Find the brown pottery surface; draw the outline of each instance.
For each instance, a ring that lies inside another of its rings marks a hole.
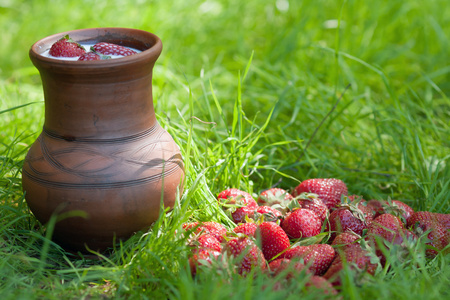
[[[181,193],[184,170],[180,150],[172,138],[158,123],[155,116],[152,97],[152,73],[153,67],[162,50],[162,44],[158,36],[142,30],[121,28],[94,28],[65,32],[47,37],[35,43],[30,50],[30,58],[40,73],[44,92],[45,104],[45,119],[42,133],[31,147],[24,161],[22,180],[26,200],[32,212],[40,222],[46,223],[54,213],[67,217],[56,223],[53,239],[64,247],[73,250],[86,250],[85,245],[94,250],[102,250],[113,245],[113,239],[126,239],[135,232],[147,228],[158,218],[162,200],[165,207],[174,207],[177,193]],[[80,43],[109,42],[131,47],[143,51],[137,54],[117,59],[94,61],[66,61],[45,57],[40,55],[65,34],[69,34],[72,39]],[[83,211],[87,216],[75,216],[77,211]]]

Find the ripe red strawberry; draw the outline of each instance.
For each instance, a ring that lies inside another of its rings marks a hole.
[[[428,232],[427,237],[430,240],[426,243],[429,247],[426,251],[427,255],[434,256],[439,252],[446,248],[450,241],[450,231],[443,225],[442,220],[442,216],[438,215],[437,217],[435,213],[425,211],[420,211],[414,213],[408,220],[408,227],[412,229],[420,236]],[[446,253],[450,252],[450,249],[447,248]]]
[[[368,227],[367,235],[371,240],[375,237],[379,237],[391,243],[400,233],[404,228],[402,221],[397,217],[391,214],[382,214],[375,218],[372,223]]]
[[[373,216],[372,211],[365,206],[360,203],[352,203],[350,204],[342,204],[335,210],[330,214],[327,225],[327,230],[331,232],[331,241],[340,233],[345,232],[353,232],[359,235],[362,235],[362,231],[368,227],[372,220]]]
[[[373,216],[374,218],[384,213],[383,202],[383,201],[372,199],[367,202],[367,207],[373,212]]]
[[[86,52],[84,48],[79,44],[75,42],[67,35],[64,36],[64,37],[60,39],[52,45],[50,49],[49,54],[55,57],[76,57],[81,55],[85,53]]]
[[[341,201],[341,195],[348,195],[348,189],[344,182],[338,179],[330,178],[317,178],[313,179],[309,179],[302,182],[295,188],[295,196],[305,192],[317,194],[318,196],[329,209],[333,208],[338,205]]]
[[[382,249],[390,249],[392,244],[396,244],[401,245],[403,242],[403,238],[406,237],[404,230],[404,226],[399,217],[397,217],[391,214],[381,214],[373,220],[373,221],[368,227],[366,239],[369,243],[375,250],[377,255],[380,259],[383,266],[384,266],[387,259]],[[408,254],[405,248],[404,255]],[[400,254],[397,254],[398,258],[400,258]]]
[[[256,223],[244,223],[235,227],[233,230],[236,233],[241,233],[249,237],[255,237],[255,233],[258,227]]]
[[[361,236],[351,232],[344,232],[342,233],[341,233],[336,236],[331,244],[333,246],[339,246],[339,248],[346,248],[347,246],[355,244],[357,241],[357,240],[361,238]]]
[[[258,206],[256,202],[250,194],[246,192],[234,188],[230,188],[220,192],[217,198],[222,204],[224,208],[230,209],[233,221],[237,224],[245,221],[245,216],[253,217],[254,212]]]
[[[85,53],[79,57],[78,61],[87,61],[100,60],[104,60],[109,59],[112,57],[105,55],[101,54],[94,51],[90,51]]]
[[[283,257],[291,260],[298,259],[303,259],[305,264],[314,275],[323,275],[327,270],[330,266],[335,256],[335,250],[330,245],[326,244],[314,244],[307,246],[297,246],[289,249],[284,253]]]
[[[299,204],[301,208],[309,209],[316,213],[322,224],[328,216],[329,212],[328,208],[323,202],[320,198],[318,198],[316,194],[308,193],[302,193],[297,197]]]
[[[214,235],[208,233],[206,234],[202,234],[192,241],[191,244],[194,248],[194,252],[196,252],[201,249],[209,249],[213,250],[218,251],[220,252],[222,249],[222,245]]]
[[[382,214],[387,213],[395,215],[402,218],[402,221],[406,223],[410,217],[415,211],[408,205],[401,201],[395,200],[387,200],[389,201],[381,200],[370,200],[367,206],[373,210],[374,214],[374,218]]]
[[[344,267],[344,260],[347,264],[353,270],[372,275],[374,274],[379,264],[374,261],[372,263],[373,256],[370,252],[361,248],[359,244],[355,244],[351,246],[346,248],[345,248],[341,254],[336,256],[331,265],[323,277],[328,280],[334,285],[340,285],[341,283],[339,276],[341,271]]]
[[[218,194],[217,198],[220,202],[230,204],[236,204],[235,200],[239,198],[243,198],[243,202],[248,204],[252,204],[253,202],[256,204],[255,207],[257,206],[256,202],[250,194],[244,191],[234,188],[230,188],[222,191]]]
[[[93,48],[95,51],[104,55],[116,55],[127,56],[132,55],[137,53],[137,52],[133,50],[126,47],[110,43],[102,42],[101,42],[94,45]]]
[[[292,261],[289,259],[283,258],[279,258],[281,259],[272,260],[274,261],[270,262],[268,266],[271,276],[275,277],[280,275],[282,273],[287,271],[285,270],[291,269],[286,274],[284,278],[288,280],[290,280],[300,273],[305,270],[306,273],[310,273],[309,272],[305,266],[305,265],[298,261]]]
[[[323,277],[314,275],[310,277],[308,281],[306,282],[305,287],[307,287],[307,289],[311,289],[313,288],[321,290],[325,295],[337,295],[338,293],[337,291],[329,281],[324,278]]]
[[[436,219],[438,223],[439,223],[445,228],[448,230],[450,230],[450,214],[434,213]]]
[[[195,222],[187,223],[183,224],[183,228],[187,231],[192,230],[194,230],[194,233],[198,235],[203,234],[209,233],[216,237],[219,242],[223,242],[225,236],[227,232],[227,230],[225,226],[219,223],[210,221],[208,222],[201,222],[203,223]]]
[[[221,253],[218,251],[210,249],[202,249],[197,252],[191,257],[189,258],[189,262],[191,273],[194,277],[195,276],[198,270],[198,266],[203,265],[211,265],[213,260],[218,259]]]
[[[89,52],[82,54],[78,59],[78,61],[88,61],[101,60],[101,59],[100,55],[99,55],[94,52]]]
[[[407,226],[410,228],[418,224],[432,223],[436,222],[440,224],[448,230],[449,228],[450,230],[450,214],[446,214],[436,213],[425,211],[420,211],[412,214],[410,218],[408,219]]]
[[[278,220],[282,218],[282,213],[276,209],[273,208],[269,206],[259,206],[258,208],[257,206],[256,212],[253,217],[253,219],[258,220],[260,215],[262,215],[264,217],[264,221],[268,221],[275,222]]]
[[[282,228],[277,224],[273,222],[262,222],[258,227],[256,234],[261,240],[261,248],[263,253],[266,260],[269,261],[279,254],[286,250],[290,246],[290,242],[288,237]]]
[[[271,206],[276,204],[280,204],[282,205],[288,202],[293,199],[293,196],[286,191],[286,190],[279,188],[270,188],[270,189],[263,191],[259,196],[256,202],[260,205],[266,205]]]
[[[293,211],[289,214],[285,218],[282,223],[282,228],[287,234],[290,238],[302,238],[314,236],[318,235],[320,233],[322,224],[317,214],[310,210],[301,208]]]
[[[265,269],[266,263],[263,253],[251,239],[247,237],[237,237],[239,238],[234,238],[227,241],[223,249],[224,252],[226,252],[233,257],[237,259],[237,265],[239,274],[244,275],[250,272],[254,268],[258,268]]]

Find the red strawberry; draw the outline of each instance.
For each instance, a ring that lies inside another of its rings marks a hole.
[[[273,208],[269,206],[261,206],[257,207],[255,215],[254,214],[253,219],[257,220],[259,218],[259,214],[263,216],[265,221],[268,221],[275,222],[280,219],[282,218],[282,213],[276,209]]]
[[[273,260],[273,261],[269,263],[268,268],[269,266],[270,274],[274,277],[279,276],[280,274],[284,272],[288,269],[292,270],[288,272],[287,273],[284,278],[288,280],[290,280],[304,270],[305,270],[305,272],[309,273],[309,272],[305,266],[305,265],[300,262],[296,261],[292,261],[288,259],[284,258],[280,258],[280,259]]]
[[[84,54],[79,57],[78,61],[85,61],[100,60],[104,60],[112,58],[109,56],[98,53],[94,51],[84,53]],[[91,49],[93,50],[92,47]]]
[[[327,271],[323,276],[325,279],[330,280],[333,285],[340,285],[341,283],[339,276],[340,272],[344,267],[344,260],[350,268],[354,270],[372,275],[374,274],[378,266],[377,262],[372,262],[373,255],[368,251],[361,248],[357,243],[351,246],[344,249],[341,255],[337,255],[333,261],[331,265]]]
[[[249,237],[254,237],[255,235],[255,231],[256,231],[258,226],[257,225],[256,223],[244,223],[235,227],[233,230],[236,233],[241,233]]]
[[[329,212],[328,208],[316,194],[308,193],[302,193],[297,197],[300,207],[311,210],[317,214],[317,217],[318,215],[322,224],[328,216]]]
[[[337,234],[344,232],[353,232],[361,236],[363,229],[366,229],[371,222],[373,217],[372,211],[365,206],[360,203],[352,203],[350,204],[342,204],[335,210],[330,214],[327,225],[327,230],[332,232],[331,235],[331,241],[335,238]]]
[[[337,291],[329,281],[324,278],[323,277],[314,275],[310,277],[308,281],[306,282],[305,287],[307,287],[307,289],[309,289],[313,288],[321,290],[325,295],[337,295],[338,293]]]
[[[367,231],[367,235],[366,239],[372,247],[376,250],[376,254],[381,260],[383,267],[386,261],[386,257],[381,249],[390,249],[392,244],[396,244],[400,245],[403,243],[404,231],[404,227],[399,217],[397,217],[391,214],[381,214],[373,220],[372,224],[370,224]],[[404,255],[408,254],[406,250]]]
[[[295,195],[299,195],[304,192],[317,194],[318,196],[329,209],[333,208],[338,205],[341,201],[341,195],[347,195],[348,193],[347,187],[344,182],[338,179],[330,178],[316,178],[314,179],[309,179],[302,182],[295,188]]]
[[[403,202],[396,200],[387,200],[389,201],[381,200],[370,200],[367,206],[373,210],[374,214],[374,218],[382,214],[387,213],[400,217],[404,220],[401,220],[406,223],[410,217],[414,212],[412,208]]]
[[[227,189],[219,193],[217,197],[218,201],[220,201],[224,207],[228,207],[231,211],[231,216],[233,220],[236,224],[244,222],[246,216],[253,217],[254,212],[258,206],[256,202],[250,194],[235,188],[230,188],[232,189]]]
[[[182,228],[187,231],[191,230],[196,227],[200,225],[199,224],[198,222],[190,222],[182,224]]]
[[[438,223],[439,223],[445,228],[448,230],[450,230],[450,214],[434,213],[436,219]]]
[[[266,260],[269,261],[279,254],[286,250],[290,246],[290,242],[288,237],[282,228],[277,224],[273,222],[262,222],[258,227],[256,234],[261,240],[261,245],[262,251]]]
[[[265,260],[262,252],[250,238],[246,237],[240,237],[228,240],[223,249],[224,252],[226,252],[237,259],[237,263],[238,269],[239,274],[244,275],[250,272],[254,268],[258,268],[265,269]]]
[[[382,214],[374,219],[372,223],[368,227],[367,234],[369,238],[379,237],[391,243],[397,235],[398,236],[404,228],[403,224],[399,218],[391,214]]]
[[[84,48],[79,44],[75,42],[67,35],[64,36],[64,37],[60,39],[52,45],[50,49],[49,54],[55,57],[76,57],[81,55],[85,53],[86,52]]]
[[[194,252],[196,252],[200,249],[209,249],[217,251],[221,252],[220,251],[222,250],[222,246],[221,244],[214,235],[210,234],[201,234],[199,237],[190,243],[196,248],[194,248]]]
[[[110,43],[102,42],[101,42],[94,45],[93,48],[95,51],[104,55],[116,55],[127,56],[132,55],[137,53],[137,52],[133,50],[126,47]]]
[[[433,256],[437,255],[437,253],[443,250],[449,244],[450,240],[450,231],[439,221],[442,221],[442,216],[431,212],[425,211],[420,211],[414,213],[408,220],[408,227],[412,228],[419,236],[424,234],[428,231],[427,238],[430,240],[426,243],[429,247],[426,251],[427,255]],[[447,248],[446,253],[450,252],[450,249]]]
[[[277,204],[283,204],[288,202],[293,199],[293,196],[286,191],[286,190],[279,188],[271,188],[262,192],[261,193],[258,198],[257,201],[259,205],[266,205],[271,206]]]
[[[339,246],[339,248],[346,248],[347,246],[355,244],[357,241],[357,240],[361,238],[361,236],[351,232],[344,232],[342,233],[341,233],[336,236],[331,244],[333,246]]]
[[[408,220],[407,225],[408,227],[412,227],[418,224],[432,223],[436,222],[448,229],[450,229],[450,214],[446,214],[436,213],[425,211],[420,211],[412,214],[410,218]]]
[[[374,218],[384,213],[383,203],[384,203],[383,201],[372,199],[367,202],[367,207],[373,212],[373,216]]]
[[[227,230],[225,226],[219,223],[210,221],[211,222],[203,222],[201,223],[197,222],[187,223],[183,224],[183,228],[187,231],[192,230],[194,230],[195,234],[199,235],[200,234],[204,234],[208,233],[211,234],[216,237],[219,242],[223,242],[225,236],[227,232]]]
[[[213,263],[211,262],[219,257],[221,253],[218,251],[210,249],[202,249],[197,252],[191,257],[189,258],[189,262],[191,273],[194,277],[196,275],[198,268],[199,265],[211,264]]]
[[[83,54],[79,57],[78,61],[88,61],[101,60],[101,59],[100,55],[99,55],[94,52],[88,52]]]
[[[218,194],[217,198],[219,201],[231,204],[235,204],[235,200],[238,198],[244,198],[243,202],[249,204],[253,203],[254,201],[256,205],[256,203],[252,196],[248,193],[244,191],[234,188],[230,188],[222,191]]]
[[[287,234],[291,238],[302,238],[314,236],[318,235],[320,233],[322,224],[317,214],[310,210],[301,208],[295,210],[286,216],[287,217],[283,220],[282,227]]]
[[[330,266],[335,256],[335,250],[330,245],[326,244],[315,244],[307,246],[298,246],[291,248],[284,253],[283,257],[289,259],[293,260],[296,258],[303,258],[305,265],[309,266],[309,270],[315,274],[313,275],[323,275],[327,270]]]

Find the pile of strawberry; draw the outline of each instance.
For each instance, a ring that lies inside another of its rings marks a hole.
[[[216,198],[237,225],[230,231],[222,224],[215,222],[196,222],[186,223],[182,226],[189,236],[189,245],[192,251],[189,259],[192,275],[196,274],[200,268],[208,267],[214,264],[232,264],[232,269],[245,276],[253,270],[263,272],[273,277],[283,273],[281,285],[291,279],[297,273],[304,272],[310,274],[309,281],[306,286],[318,288],[332,294],[338,293],[334,287],[340,285],[340,274],[346,265],[359,275],[373,275],[377,269],[385,266],[387,258],[385,254],[392,248],[397,246],[407,256],[412,246],[421,241],[426,245],[426,255],[435,257],[439,252],[450,253],[450,214],[442,214],[425,211],[416,212],[405,203],[395,200],[373,200],[367,201],[356,195],[348,195],[348,188],[342,180],[330,178],[307,179],[293,189],[292,194],[280,188],[272,188],[261,193],[256,201],[249,193],[233,188],[221,191]]]
[[[88,53],[83,46],[76,42],[67,35],[66,35],[50,46],[49,54],[55,57],[79,57],[78,60],[81,61],[86,61],[99,60],[110,59],[112,55],[127,56],[131,55],[136,54],[136,51],[122,46],[110,43],[102,42],[97,43],[91,47]]]

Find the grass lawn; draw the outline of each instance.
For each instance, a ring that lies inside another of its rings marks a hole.
[[[333,177],[344,180],[351,194],[363,195],[365,199],[399,199],[415,209],[450,214],[450,7],[446,0],[340,1],[248,0],[167,1],[12,0],[0,2],[1,47],[0,57],[0,294],[2,299],[122,299],[319,299],[325,295],[304,291],[305,276],[300,274],[288,289],[271,292],[274,283],[261,276],[243,278],[216,268],[193,279],[188,270],[186,241],[176,234],[186,221],[220,221],[232,229],[232,223],[214,199],[223,188],[234,187],[256,194],[272,186],[290,189],[306,178]],[[43,94],[39,74],[28,58],[28,50],[35,41],[57,32],[88,27],[131,27],[153,32],[163,40],[163,52],[156,64],[153,76],[154,103],[158,120],[181,147],[186,166],[187,182],[178,207],[160,218],[149,232],[140,232],[100,259],[76,256],[61,249],[48,238],[46,228],[37,221],[27,207],[21,188],[21,170],[25,154],[41,131],[44,115]],[[406,261],[392,260],[390,265],[365,282],[353,280],[350,271],[344,279],[341,293],[344,299],[442,299],[450,297],[450,255],[427,259],[414,251]]]

